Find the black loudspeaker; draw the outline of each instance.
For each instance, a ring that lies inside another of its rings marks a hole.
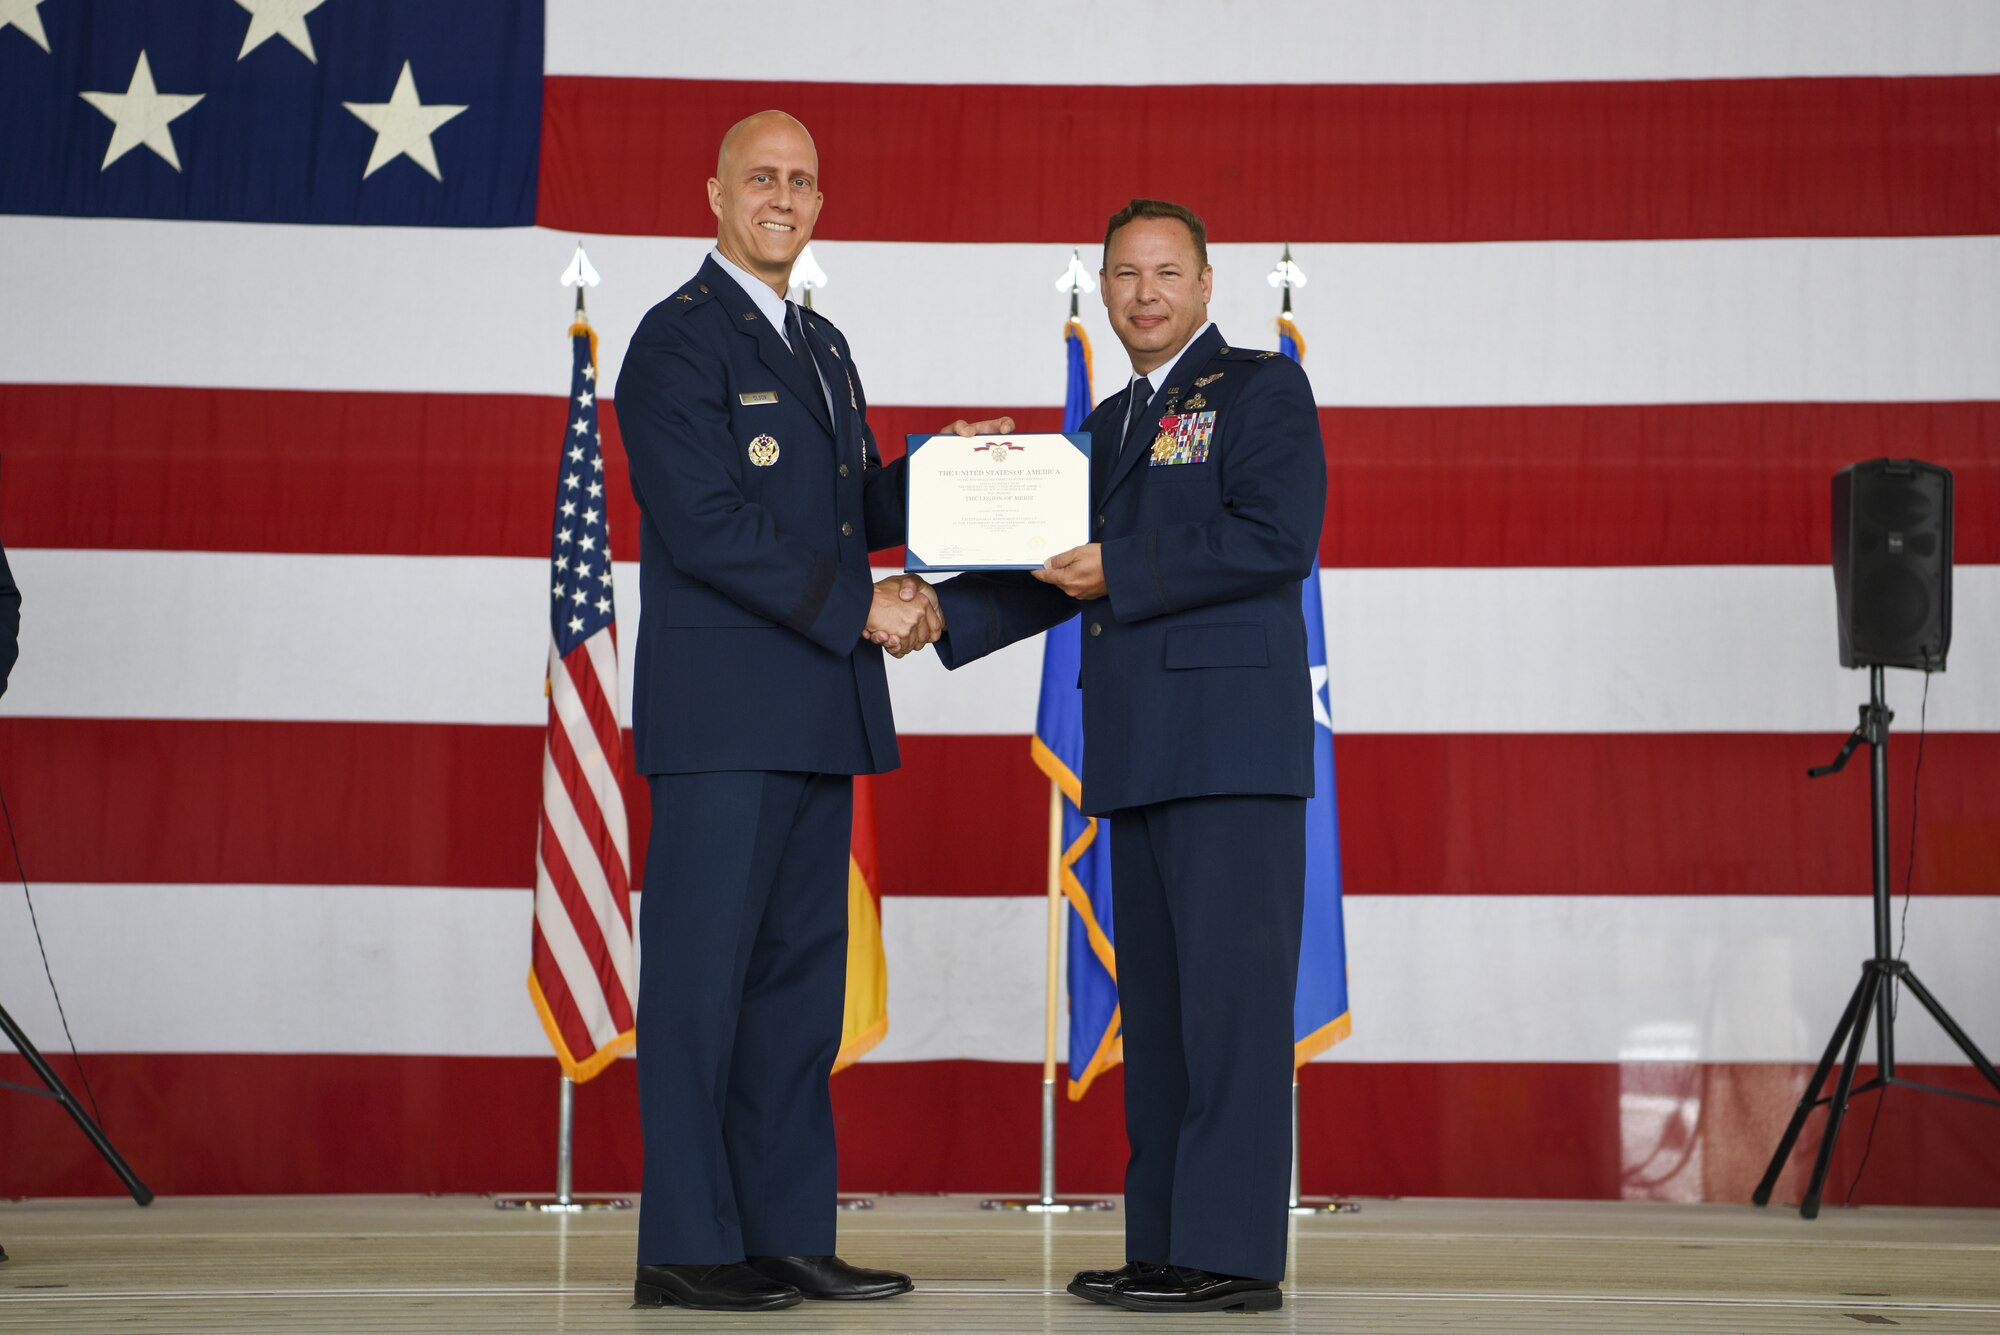
[[[1951,634],[1952,474],[1947,469],[1924,461],[1885,459],[1856,463],[1833,476],[1833,567],[1838,608],[1840,660],[1842,667],[1884,666],[1943,671]]]

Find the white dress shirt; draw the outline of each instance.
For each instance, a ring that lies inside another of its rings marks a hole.
[[[1213,326],[1213,321],[1207,321],[1176,352],[1170,360],[1144,375],[1153,388],[1145,404],[1128,403],[1125,433],[1121,433],[1121,442],[1129,435],[1134,413],[1145,410],[1169,382],[1170,377],[1189,347]],[[1141,376],[1135,367],[1127,387],[1128,391]]]
[[[769,285],[735,264],[716,250],[712,250],[711,255],[722,269],[732,277],[752,299],[761,314],[770,321],[787,347],[791,346],[790,327],[787,308],[791,303],[785,298],[778,295]],[[826,403],[830,406],[833,401],[823,370],[818,377]],[[816,358],[814,363],[816,370],[819,364]]]

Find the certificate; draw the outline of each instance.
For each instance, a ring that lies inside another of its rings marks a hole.
[[[913,570],[1038,569],[1051,556],[1089,542],[1090,442],[1088,435],[1051,433],[1007,436],[909,435],[907,567]]]

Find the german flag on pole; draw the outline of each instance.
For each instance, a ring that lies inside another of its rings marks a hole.
[[[849,925],[846,993],[841,1043],[833,1069],[836,1073],[850,1065],[881,1041],[887,1032],[887,970],[881,928],[878,862],[871,776],[855,777],[848,896]]]

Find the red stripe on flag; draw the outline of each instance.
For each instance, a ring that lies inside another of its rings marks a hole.
[[[1824,563],[1829,557],[1829,478],[1848,462],[1887,455],[1925,458],[1954,468],[1959,563],[2000,563],[2000,403],[1815,403],[1320,409],[1331,480],[1321,562],[1330,567]],[[546,444],[559,401],[543,397],[0,385],[0,439],[8,442],[0,530],[13,547],[545,557],[553,479]],[[1059,430],[1060,409],[978,405],[950,408],[874,405],[869,419],[888,458],[900,457],[906,433],[928,434],[955,417],[1014,412],[1023,431]],[[613,413],[602,414],[614,555],[636,560],[640,522]],[[397,487],[380,486],[382,440],[398,441]],[[901,561],[895,550],[876,555],[877,565]]]
[[[557,962],[538,923],[531,932],[531,974],[560,1036],[562,1046],[579,1064],[598,1050],[598,1042],[583,1017],[568,978]],[[620,1027],[620,1031],[630,1027],[629,1023]]]
[[[537,727],[12,718],[0,723],[0,775],[35,775],[9,792],[27,871],[38,882],[179,882],[526,886],[532,884],[543,730]],[[1840,738],[1832,734],[1356,735],[1337,739],[1346,892],[1353,894],[1867,894],[1870,864],[1865,772],[1809,782],[1803,771],[1830,758]],[[1044,894],[1047,783],[1029,761],[1026,736],[904,735],[904,768],[877,781],[881,891],[886,894]],[[1936,733],[1925,741],[1915,883],[1919,893],[1989,895],[2000,882],[2000,733]],[[1903,845],[1917,745],[1906,733],[1891,750],[1892,814]],[[642,866],[649,818],[642,782],[626,788],[635,866]]]
[[[1303,1187],[1307,1193],[1585,1199],[1684,1198],[1740,1203],[1748,1197],[1810,1069],[1790,1064],[1418,1063],[1309,1064],[1301,1073]],[[85,1057],[110,1136],[160,1194],[481,1193],[547,1184],[556,1117],[548,1059],[415,1056],[91,1053]],[[970,1061],[862,1063],[832,1080],[843,1190],[1030,1192],[1036,1183],[1038,1064]],[[2000,1138],[1991,1135],[1992,1110],[1956,1098],[1889,1098],[1858,1200],[1867,1204],[2000,1207]],[[116,1196],[122,1187],[55,1103],[45,1099],[0,1097],[0,1196]],[[575,1094],[576,1188],[586,1193],[635,1191],[641,1180],[634,1063],[620,1061]],[[1068,1190],[1119,1191],[1126,1157],[1120,1070],[1111,1071],[1083,1102],[1060,1104],[1057,1174]],[[1869,1138],[1850,1131],[1837,1142],[1828,1204],[1841,1203]],[[1985,1089],[1969,1066],[1903,1066],[1906,1077],[1970,1094]],[[1776,1192],[1780,1202],[1798,1199],[1823,1119],[1814,1120]],[[0,1079],[34,1083],[24,1060],[0,1052]],[[1657,1158],[1647,1152],[1687,1123],[1695,1132]]]
[[[1787,236],[1967,235],[2000,232],[1999,77],[1963,76],[1415,85],[1006,86],[785,83],[784,104],[815,130],[831,202],[819,231],[825,239],[1076,244],[1100,238],[1107,216],[1131,196],[1164,196],[1195,208],[1218,241],[1426,242]],[[539,223],[565,231],[709,236],[715,225],[698,183],[714,173],[714,147],[729,124],[772,103],[771,83],[562,76],[545,79]]]
[[[614,844],[605,813],[600,807],[596,792],[587,781],[570,737],[552,709],[548,728],[551,752],[582,832],[604,870],[616,906],[629,924],[629,879],[624,857]],[[580,646],[561,662],[566,675],[581,700],[592,731],[615,778],[622,779],[626,772],[622,743],[623,739],[586,648]],[[624,800],[622,781],[618,795]]]
[[[0,525],[9,546],[332,553],[549,556],[557,475],[549,444],[567,421],[567,400],[553,396],[347,392],[0,384],[0,437],[7,445],[5,489],[0,492]],[[638,555],[638,518],[612,413],[600,415],[607,468],[618,480],[606,488],[608,519],[623,556]]]
[[[604,927],[598,926],[598,916],[557,838],[547,810],[542,815],[542,866],[546,871],[574,931],[604,998],[604,1006],[619,1034],[632,1027],[632,1013],[604,937]],[[570,1043],[570,1052],[580,1059],[599,1048],[597,1040],[586,1033],[580,1043]],[[564,972],[564,982],[574,989],[578,983]],[[536,921],[533,935],[542,936],[540,921]],[[537,975],[544,986],[548,987],[547,975]]]

